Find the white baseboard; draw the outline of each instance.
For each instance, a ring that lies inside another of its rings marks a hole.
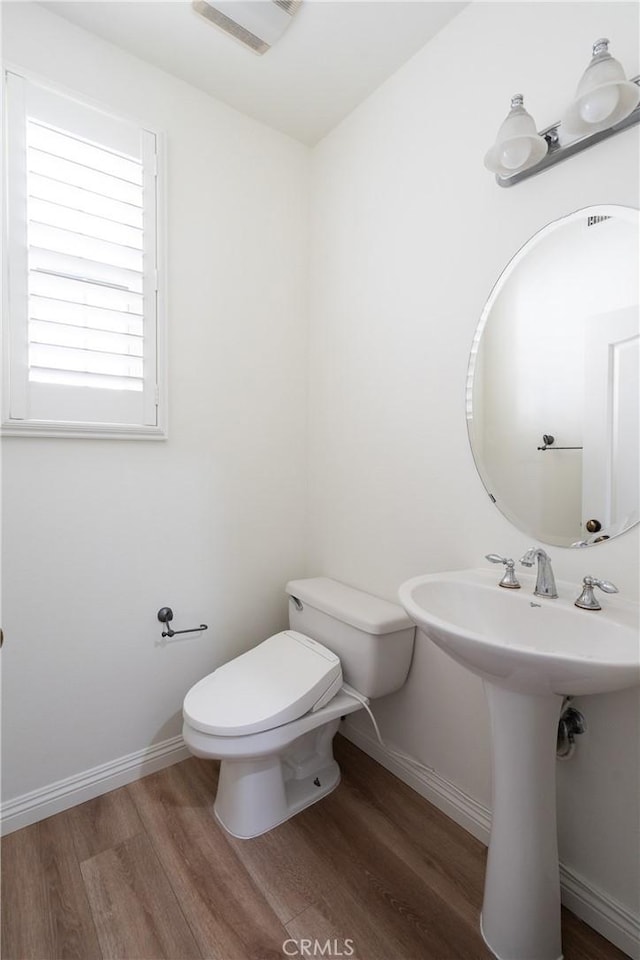
[[[427,769],[419,770],[388,753],[375,738],[344,722],[341,727],[342,734],[483,843],[488,844],[491,821],[491,811],[437,773]],[[560,863],[562,902],[568,909],[634,960],[640,960],[640,917],[592,885],[568,867]]]
[[[563,904],[575,914],[599,932],[634,960],[640,960],[640,917],[602,891],[596,888],[575,872],[560,863],[560,876]]]
[[[22,795],[4,803],[0,809],[2,821],[1,834],[5,835],[98,796],[118,788],[186,758],[190,755],[181,736],[176,736],[149,747]]]

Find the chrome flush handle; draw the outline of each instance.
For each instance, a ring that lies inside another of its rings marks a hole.
[[[499,583],[499,586],[511,589],[519,589],[521,586],[517,579],[515,572],[515,563],[513,559],[503,557],[497,554],[489,554],[484,557],[492,563],[502,563],[505,567],[505,571],[503,576]]]

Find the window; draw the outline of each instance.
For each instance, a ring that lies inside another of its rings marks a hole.
[[[5,350],[4,433],[92,436],[164,436],[162,393],[160,387],[162,335],[158,283],[158,135],[11,73],[6,74],[8,141],[8,224]]]

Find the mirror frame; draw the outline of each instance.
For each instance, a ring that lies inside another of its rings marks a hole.
[[[541,536],[529,527],[523,519],[511,511],[508,504],[498,502],[492,492],[493,484],[483,464],[481,464],[474,448],[470,418],[468,414],[469,402],[473,403],[473,388],[475,371],[481,339],[495,302],[512,273],[525,257],[546,238],[552,233],[575,220],[591,216],[601,216],[614,217],[625,220],[640,230],[640,212],[636,207],[614,204],[594,204],[574,211],[544,225],[523,244],[509,260],[491,289],[473,337],[467,370],[465,416],[468,440],[476,469],[488,495],[492,502],[506,519],[517,529],[531,538],[546,544],[573,550],[578,546],[597,546],[621,536],[637,526],[639,521],[635,522],[606,540],[596,542],[572,545],[555,541]]]

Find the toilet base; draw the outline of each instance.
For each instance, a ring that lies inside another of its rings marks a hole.
[[[238,811],[225,809],[224,802],[220,803],[220,794],[216,799],[213,810],[216,818],[225,831],[239,839],[250,839],[261,835],[276,827],[304,809],[321,799],[336,788],[340,781],[340,769],[334,760],[331,765],[322,770],[314,777],[309,776],[304,781],[290,781],[285,784],[284,801],[276,805],[271,804],[268,811],[263,801],[256,816],[250,824],[243,816],[238,817]],[[317,787],[316,780],[322,785]]]
[[[239,760],[223,759],[220,769],[217,794],[213,809],[216,819],[227,832],[238,839],[249,839],[267,832],[324,797],[336,788],[340,781],[340,770],[333,756],[332,741],[339,724],[337,719],[299,738],[282,754]]]

